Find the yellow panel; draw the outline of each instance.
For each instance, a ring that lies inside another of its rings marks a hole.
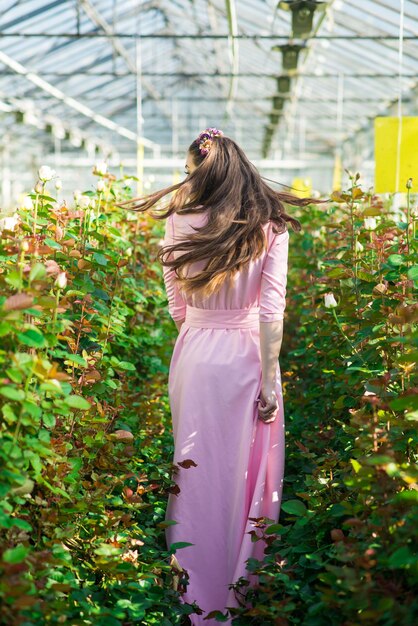
[[[332,191],[341,191],[342,187],[342,164],[341,155],[338,150],[335,155],[334,166],[333,178],[333,182]]]
[[[397,153],[399,122],[398,117],[376,117],[374,121],[375,139],[374,145],[375,149],[375,192],[380,193],[401,191],[405,193],[407,180],[411,178],[418,184],[418,117],[403,117],[401,128],[401,142],[398,185],[396,185]]]

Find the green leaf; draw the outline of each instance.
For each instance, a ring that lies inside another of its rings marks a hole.
[[[16,270],[11,270],[4,279],[6,283],[7,283],[18,290],[21,286],[21,280],[20,273]]]
[[[418,556],[412,553],[407,546],[404,546],[399,548],[389,557],[388,562],[389,567],[394,568],[401,568],[416,563]]]
[[[103,254],[95,252],[93,255],[94,262],[95,261],[100,265],[105,266],[108,264],[108,260]]]
[[[405,419],[409,420],[410,421],[418,421],[418,410],[414,410],[416,411],[409,412],[405,414]]]
[[[49,392],[55,394],[63,394],[65,393],[61,386],[60,382],[58,381],[46,381],[42,383],[41,384],[39,388],[40,390]]]
[[[174,552],[178,549],[184,548],[190,546],[195,545],[195,544],[187,542],[177,542],[170,545],[169,550],[170,553],[174,551]]]
[[[266,534],[281,534],[281,531],[285,528],[282,524],[278,523],[276,523],[267,527],[265,531]]]
[[[404,258],[402,255],[398,254],[393,254],[388,257],[387,261],[390,265],[395,266],[399,266],[403,264],[404,262]]]
[[[2,412],[5,420],[9,425],[13,423],[17,420],[17,416],[15,414],[12,409],[12,407],[9,403],[5,403],[2,408]]]
[[[132,371],[136,371],[136,366],[133,364],[129,362],[125,361],[119,361],[118,363],[114,365],[114,367],[117,371],[119,369],[123,370]]]
[[[63,350],[58,349],[54,351],[54,356],[60,357],[65,359],[65,363],[67,364],[67,362],[72,363],[79,365],[83,367],[87,367],[87,361],[81,356],[77,354],[75,354],[69,353]]]
[[[26,547],[21,544],[21,545],[15,547],[7,550],[4,552],[2,558],[5,562],[13,564],[21,563],[25,558],[30,551],[29,547]]]
[[[6,336],[7,335],[12,331],[12,327],[10,323],[4,321],[0,323],[0,337]]]
[[[83,367],[87,367],[87,361],[83,357],[78,354],[68,354],[65,358],[65,364],[67,364],[67,360],[70,363],[75,363],[76,365],[80,365]]]
[[[17,336],[20,342],[28,346],[37,348],[45,346],[45,338],[43,334],[37,330],[33,329],[29,329],[22,333],[17,333]]]
[[[104,382],[106,385],[113,389],[117,389],[118,387],[118,386],[114,380],[110,378],[109,378],[104,381]]]
[[[44,241],[44,244],[51,248],[58,250],[62,250],[62,246],[56,241],[52,239],[48,238],[47,237]]]
[[[357,277],[361,280],[368,282],[372,282],[376,280],[376,277],[372,274],[363,270],[358,270],[357,273]]]
[[[0,388],[0,394],[6,397],[11,400],[19,401],[24,399],[25,398],[25,394],[23,390],[10,386],[3,386],[1,387]]]
[[[42,459],[41,459],[39,455],[32,453],[29,458],[30,458],[30,463],[35,472],[37,479],[37,480],[41,480],[41,476],[40,475],[43,469]]]
[[[51,491],[53,493],[62,495],[64,497],[69,500],[72,500],[72,496],[69,495],[69,494],[59,487],[55,485],[53,485],[49,482],[42,476],[38,476],[37,480],[41,483],[48,487]]]
[[[23,379],[23,375],[22,371],[17,368],[9,367],[6,371],[7,376],[14,382],[18,384],[22,383]]]
[[[398,410],[404,410],[402,409],[414,410],[418,409],[418,394],[408,394],[410,395],[405,395],[397,398],[388,403],[391,409]]]
[[[418,281],[418,265],[415,265],[410,268],[407,273],[408,278],[415,281]]]
[[[287,513],[292,514],[298,516],[305,516],[307,511],[306,507],[302,501],[293,499],[295,500],[289,500],[283,503],[281,508]]]
[[[56,420],[55,415],[44,412],[42,416],[43,424],[44,422],[45,427],[50,428],[54,428],[56,424]]]
[[[207,617],[218,622],[226,622],[230,620],[228,613],[224,614],[220,611],[218,610],[214,610],[207,614]]]
[[[14,518],[13,521],[13,525],[16,526],[21,529],[26,531],[31,532],[33,531],[33,527],[25,520],[18,518]]]
[[[38,419],[41,417],[42,411],[41,407],[34,403],[29,401],[24,401],[23,403],[23,407],[26,412],[33,417]]]
[[[101,289],[95,289],[93,293],[92,291],[92,296],[101,300],[105,301],[109,301],[111,299],[110,298],[109,294],[105,291]]]
[[[120,238],[121,234],[121,232],[115,228],[111,226],[108,226],[107,228],[108,232],[114,235],[119,238]]]
[[[53,197],[49,196],[45,194],[39,194],[38,197],[40,199],[47,200],[45,201],[52,202],[56,202],[56,199]]]
[[[330,278],[346,278],[352,276],[352,271],[348,269],[344,268],[334,268],[327,272],[327,276]]]
[[[91,406],[91,405],[84,397],[76,395],[70,395],[64,399],[64,402],[70,407],[82,410],[88,410]]]
[[[110,557],[112,556],[116,556],[122,553],[122,549],[115,546],[109,544],[103,543],[102,545],[95,549],[94,548],[94,553],[100,556]]]
[[[34,280],[38,280],[44,278],[46,275],[46,270],[45,266],[41,263],[35,263],[32,267],[29,274],[29,282],[31,282]]]

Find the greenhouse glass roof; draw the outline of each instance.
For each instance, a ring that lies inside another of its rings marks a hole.
[[[395,115],[401,94],[404,115],[417,110],[418,63],[418,2],[410,0],[331,0],[327,2],[255,0],[76,0],[72,1],[2,0],[0,39],[0,116],[3,134],[9,132],[14,119],[24,123],[13,125],[13,138],[23,140],[28,147],[53,145],[59,139],[61,148],[76,156],[86,147],[99,144],[104,154],[135,155],[137,133],[144,137],[145,154],[157,158],[180,156],[200,130],[208,125],[219,127],[239,141],[252,159],[281,159],[287,163],[332,158],[337,148],[348,141],[352,149],[366,149],[362,134],[368,132],[376,115]],[[404,5],[403,21],[399,8]]]

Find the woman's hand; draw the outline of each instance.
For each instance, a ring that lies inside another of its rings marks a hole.
[[[262,387],[258,401],[258,419],[262,420],[265,423],[272,423],[276,419],[278,407],[278,402],[276,392],[274,386],[262,386]]]

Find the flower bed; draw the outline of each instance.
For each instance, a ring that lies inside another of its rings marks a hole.
[[[162,230],[145,217],[118,210],[113,204],[131,196],[126,175],[116,179],[101,163],[94,171],[100,178],[96,190],[75,193],[75,207],[67,207],[46,192],[55,177],[48,167],[40,170],[40,180],[15,215],[0,220],[0,303],[1,497],[0,622],[5,625],[72,624],[102,625],[177,624],[193,607],[181,604],[172,586],[173,573],[164,539],[164,515],[168,491],[177,489],[170,480],[172,440],[167,392],[168,365],[176,331],[167,313],[161,266],[154,261]],[[263,564],[251,559],[248,568],[260,574],[261,587],[246,594],[253,608],[233,610],[234,624],[259,626],[392,625],[415,623],[418,609],[415,591],[418,576],[416,531],[418,469],[416,464],[418,404],[417,395],[417,253],[415,197],[399,208],[361,189],[355,175],[347,192],[334,195],[327,208],[310,207],[295,215],[304,224],[303,234],[291,235],[285,337],[280,360],[285,398],[287,448],[284,494],[279,524],[258,521],[267,548]]]
[[[39,170],[40,179],[31,194],[26,195],[13,218],[0,225],[0,274],[1,288],[0,311],[1,493],[0,622],[5,625],[56,624],[176,624],[180,618],[178,595],[171,586],[173,572],[164,539],[164,516],[167,493],[174,487],[170,479],[172,444],[166,383],[174,327],[167,312],[160,265],[154,261],[162,227],[141,216],[116,209],[113,202],[131,197],[128,177],[114,178],[101,163],[94,171],[100,178],[96,189],[75,193],[75,206],[68,207],[50,195],[55,173],[45,166]],[[54,194],[62,187],[58,180]]]
[[[281,364],[285,401],[287,447],[284,495],[279,524],[261,524],[266,542],[265,564],[252,561],[251,568],[260,573],[260,590],[248,594],[255,608],[238,611],[234,624],[341,626],[415,624],[418,616],[418,546],[416,528],[418,509],[417,422],[418,418],[417,349],[418,241],[416,237],[416,197],[408,197],[403,207],[395,208],[390,202],[361,189],[358,175],[351,177],[351,187],[346,193],[334,194],[326,210],[313,207],[297,216],[303,224],[303,235],[291,235],[288,296]]]

